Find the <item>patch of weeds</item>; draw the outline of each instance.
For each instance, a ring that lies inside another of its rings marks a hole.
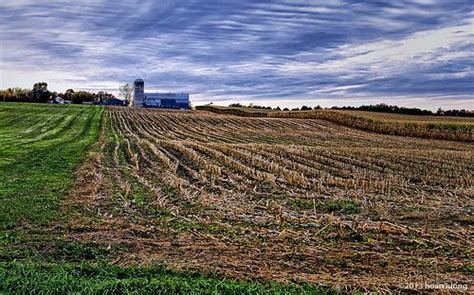
[[[236,237],[237,233],[236,227],[232,227],[224,225],[218,224],[207,224],[203,226],[205,226],[205,230],[211,234],[219,235],[231,238]]]
[[[138,208],[143,209],[147,204],[153,200],[153,195],[151,191],[146,187],[144,185],[137,181],[135,177],[126,171],[122,171],[122,174],[126,179],[131,187],[131,189],[129,193],[130,200],[132,204]]]
[[[200,224],[195,222],[182,220],[174,219],[168,223],[169,226],[178,232],[197,231],[201,231],[204,227]]]
[[[150,215],[159,217],[163,219],[163,220],[167,220],[165,219],[168,218],[172,216],[171,212],[169,208],[157,207],[148,207],[147,210],[147,215]]]
[[[473,275],[474,273],[474,265],[467,265],[463,266],[462,270],[466,273],[470,275]]]
[[[66,240],[62,238],[49,235],[37,235],[24,233],[24,237],[13,243],[0,246],[0,261],[10,261],[28,259],[33,259],[37,261],[59,262],[60,261],[78,262],[85,261],[107,261],[118,249],[107,247],[103,245],[90,242],[84,243],[71,240]]]
[[[162,191],[164,195],[168,198],[173,199],[177,199],[179,196],[179,190],[174,187],[167,185],[163,185],[162,187]]]
[[[371,244],[375,244],[377,243],[377,239],[376,239],[371,235],[365,235],[364,238],[364,242]]]
[[[314,209],[315,205],[313,199],[292,199],[289,201],[289,205],[294,209],[300,209],[309,210]]]
[[[291,199],[289,202],[290,207],[297,210],[298,209],[308,210],[315,209],[325,212],[338,212],[346,214],[351,214],[360,213],[361,209],[359,205],[352,200],[342,199],[333,199],[315,202],[311,199]]]
[[[61,261],[73,262],[92,261],[106,261],[113,250],[101,245],[92,242],[84,243],[68,240],[58,240],[43,243],[35,246],[38,250],[37,258],[43,260],[54,262]]]
[[[341,199],[337,199],[333,200],[327,200],[323,202],[317,203],[317,208],[326,212],[338,212],[346,214],[353,214],[360,213],[361,209],[358,204],[351,200]]]

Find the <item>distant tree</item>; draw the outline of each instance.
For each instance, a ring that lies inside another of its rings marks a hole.
[[[133,96],[133,91],[134,91],[133,87],[129,84],[128,83],[119,87],[120,97],[125,100],[128,105],[132,100]]]
[[[31,96],[31,90],[27,89],[24,89],[16,87],[17,88],[9,88],[4,90],[0,90],[0,100],[4,101],[4,102],[8,101],[10,102],[25,101],[29,101]]]
[[[84,94],[80,91],[79,91],[71,94],[70,99],[74,104],[82,104],[84,96]]]
[[[289,108],[286,108],[286,107],[282,110],[285,111],[289,111]]]
[[[233,103],[228,106],[230,107],[237,107],[241,108],[244,107],[242,104],[238,103]]]
[[[14,88],[7,88],[9,89],[5,90],[4,97],[9,101],[13,101],[17,100],[17,98],[14,91]]]
[[[321,109],[323,108],[319,105],[318,105],[313,109],[317,110],[315,109]]]
[[[444,111],[440,114],[439,115],[447,116],[451,116],[468,117],[474,117],[474,111],[464,110],[466,109],[463,109],[459,110],[448,110]]]
[[[9,88],[5,90],[1,90],[0,93],[1,100],[5,101],[16,102],[26,102],[31,101],[32,94],[30,89],[25,89],[17,87],[13,88]]]
[[[278,105],[275,109],[275,110],[280,111],[281,111],[281,109]]]
[[[38,82],[34,84],[32,91],[32,101],[35,102],[46,102],[50,99],[51,95],[50,91],[47,89],[48,85],[46,82]]]
[[[293,108],[292,111],[298,111],[300,109],[298,108]]]
[[[93,102],[96,97],[96,94],[87,92],[88,91],[77,91],[79,92],[74,92],[71,96],[72,103],[77,104],[81,104],[84,102]]]
[[[75,92],[73,89],[67,89],[65,93],[63,98],[66,100],[72,100],[72,97]]]
[[[390,113],[394,113],[412,115],[437,115],[429,110],[424,110],[417,108],[408,108],[389,105],[382,103],[381,104],[371,105],[365,105],[358,107],[347,106],[339,107],[332,107],[332,109],[353,110],[359,110],[377,112]]]
[[[302,110],[304,111],[311,110],[313,109],[310,107],[306,107],[308,106],[303,105],[301,109]]]

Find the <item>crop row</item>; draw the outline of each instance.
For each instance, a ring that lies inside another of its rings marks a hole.
[[[182,184],[209,183],[217,187],[228,183],[229,179],[246,179],[255,183],[264,182],[281,189],[291,187],[300,191],[308,190],[319,191],[325,188],[338,188],[385,194],[391,191],[407,190],[414,185],[429,185],[437,187],[449,186],[469,188],[474,182],[469,173],[473,166],[468,157],[463,164],[456,161],[456,153],[450,154],[446,152],[438,153],[431,152],[430,156],[406,151],[406,149],[377,149],[371,145],[373,138],[368,134],[362,134],[311,120],[243,118],[211,115],[207,113],[192,114],[177,112],[162,112],[126,110],[112,108],[109,115],[115,123],[115,128],[123,138],[123,148],[133,169],[139,170],[140,162],[146,162],[149,167],[153,163],[161,163],[161,169],[176,179]],[[340,146],[328,148],[323,144],[318,146],[316,140],[327,133],[329,128],[335,134],[359,143],[359,147],[349,148],[340,140]],[[290,129],[296,142],[278,142],[280,131]],[[308,146],[297,141],[298,136],[308,138]],[[259,129],[261,134],[251,134]],[[314,128],[308,133],[308,127]],[[236,138],[232,134],[240,134]],[[368,147],[363,147],[364,141]]]

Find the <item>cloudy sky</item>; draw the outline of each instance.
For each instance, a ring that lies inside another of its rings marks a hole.
[[[103,90],[116,93],[119,86],[140,77],[144,79],[147,90],[190,92],[194,104],[212,101],[218,104],[237,102],[285,106],[318,105],[356,105],[382,102],[435,109],[439,107],[474,109],[474,16],[472,0],[439,0],[361,1],[339,0],[326,1],[296,0],[257,1],[249,0],[128,0],[90,0],[58,1],[2,0],[0,4],[0,88],[18,86],[31,88],[35,81],[48,81],[51,90],[64,91],[68,88],[96,91]]]

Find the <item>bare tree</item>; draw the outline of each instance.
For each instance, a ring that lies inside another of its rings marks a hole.
[[[133,87],[129,84],[128,83],[119,87],[120,96],[126,101],[128,105],[132,105],[131,104],[133,97]]]

